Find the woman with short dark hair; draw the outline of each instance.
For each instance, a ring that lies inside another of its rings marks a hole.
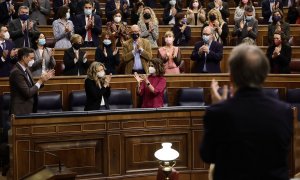
[[[188,46],[191,38],[191,29],[189,25],[187,25],[187,21],[186,14],[181,12],[182,13],[177,13],[175,17],[175,24],[171,29],[174,35],[174,45],[177,46]]]
[[[153,58],[149,63],[149,71],[150,75],[148,76],[145,74],[141,76],[136,73],[135,72],[134,76],[138,83],[137,90],[138,96],[139,94],[142,98],[142,108],[154,108],[163,107],[163,102],[164,92],[166,88],[166,80],[164,76],[165,71],[164,66],[162,60],[158,58]]]

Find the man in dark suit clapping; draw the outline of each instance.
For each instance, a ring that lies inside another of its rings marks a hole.
[[[0,77],[8,77],[11,69],[16,64],[17,60],[16,56],[17,54],[17,49],[14,49],[14,47],[13,43],[9,40],[10,36],[10,35],[6,26],[2,25],[0,25]]]
[[[219,73],[221,72],[220,65],[220,61],[222,60],[223,54],[223,45],[213,40],[213,35],[214,31],[210,26],[206,26],[203,31],[203,40],[199,42],[196,43],[191,56],[191,60],[196,61],[197,63],[196,67],[196,72],[201,73]]]
[[[264,93],[262,89],[263,84],[270,70],[268,60],[264,53],[259,47],[242,44],[234,48],[229,58],[230,78],[233,85],[233,98],[227,99],[228,89],[225,85],[223,88],[223,95],[219,95],[219,89],[218,82],[213,80],[211,93],[213,102],[217,103],[207,108],[204,118],[204,135],[200,151],[203,161],[215,164],[213,176],[213,180],[276,180],[289,180],[288,155],[290,151],[290,144],[292,139],[293,127],[293,111],[289,105],[276,99]]]

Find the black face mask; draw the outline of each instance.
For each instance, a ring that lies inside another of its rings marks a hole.
[[[74,49],[79,50],[81,48],[82,44],[76,43],[74,43],[73,46]]]
[[[139,34],[134,33],[132,34],[131,35],[131,36],[133,40],[137,40],[139,38]]]
[[[213,14],[209,15],[210,22],[211,21],[215,21],[216,20],[216,16]]]
[[[150,13],[146,13],[143,15],[144,19],[150,19],[151,17]]]

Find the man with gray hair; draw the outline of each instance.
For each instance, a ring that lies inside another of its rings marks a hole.
[[[213,176],[213,180],[256,180],[260,179],[277,180],[289,180],[288,158],[289,148],[292,137],[292,133],[293,113],[291,107],[287,104],[269,96],[263,93],[262,87],[270,69],[268,60],[260,48],[256,46],[242,44],[234,48],[229,58],[230,76],[234,94],[232,98],[227,99],[228,89],[225,85],[223,88],[223,95],[220,95],[218,91],[219,87],[217,82],[213,80],[211,93],[213,102],[219,102],[207,108],[204,118],[204,135],[200,151],[203,161],[215,164]]]
[[[29,47],[31,47],[31,39],[34,34],[34,33],[38,33],[38,28],[37,30],[36,22],[32,20],[29,20],[29,8],[26,6],[20,6],[18,12],[18,14],[19,18],[12,20],[9,24],[9,31],[11,38],[12,39],[14,43],[16,48]]]

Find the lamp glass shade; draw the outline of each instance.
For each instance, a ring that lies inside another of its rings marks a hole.
[[[174,160],[179,157],[179,155],[178,151],[175,150],[171,148],[172,144],[173,143],[162,143],[162,148],[158,150],[154,153],[154,155],[158,160],[165,161],[169,161]]]

